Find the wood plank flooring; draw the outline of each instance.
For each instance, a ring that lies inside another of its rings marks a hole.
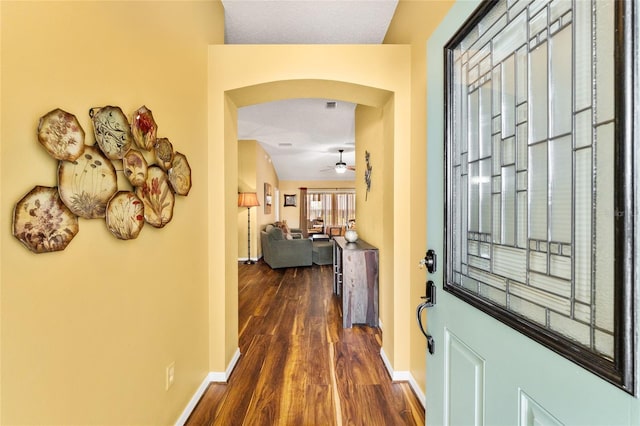
[[[332,294],[332,265],[273,270],[262,261],[254,265],[239,264],[239,345],[241,356],[227,384],[212,383],[205,392],[186,424],[190,426],[201,425],[249,425],[253,426],[290,425],[424,425],[424,410],[407,382],[392,383],[380,357],[381,335],[380,329],[364,326],[355,326],[350,329],[342,329],[339,299]]]

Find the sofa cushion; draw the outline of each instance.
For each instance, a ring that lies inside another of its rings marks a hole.
[[[265,228],[265,232],[269,233],[274,227],[272,224],[267,224]]]
[[[321,265],[333,264],[333,255],[334,245],[333,241],[313,241],[312,256],[312,260],[314,264]]]
[[[269,239],[274,240],[282,240],[285,238],[281,229],[277,227],[273,227],[268,233],[269,237]]]

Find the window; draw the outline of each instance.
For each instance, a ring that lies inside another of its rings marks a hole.
[[[317,219],[321,219],[325,226],[346,226],[349,220],[355,219],[355,192],[352,190],[320,192],[310,192],[314,190],[310,190],[307,194],[307,209],[308,215],[307,220],[311,222]]]

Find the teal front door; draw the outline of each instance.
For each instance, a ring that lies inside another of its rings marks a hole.
[[[620,300],[612,283],[623,278],[614,270],[618,261],[615,217],[628,215],[630,224],[637,230],[637,216],[612,208],[619,175],[625,173],[627,186],[639,187],[630,170],[617,169],[619,153],[612,146],[623,122],[633,148],[624,155],[638,155],[640,114],[609,100],[625,76],[607,69],[624,54],[621,33],[610,30],[616,21],[632,33],[627,72],[637,77],[628,87],[627,106],[640,104],[638,73],[638,3],[609,0],[500,0],[489,25],[481,26],[452,57],[462,63],[447,78],[462,80],[461,89],[445,87],[444,48],[481,2],[458,0],[428,42],[427,88],[428,98],[428,176],[427,247],[438,254],[437,272],[426,275],[437,287],[436,305],[426,309],[426,332],[434,338],[433,354],[426,353],[426,425],[640,425],[640,403],[638,399],[635,334],[637,306]],[[594,353],[597,359],[612,360],[622,352],[617,312],[631,305],[630,328],[631,378],[622,385],[575,361],[566,346]],[[526,333],[528,326],[559,337],[555,349]],[[453,292],[444,290],[445,279],[476,300],[489,301],[483,310]],[[504,316],[523,317],[522,325],[509,324],[490,312],[493,306],[508,313]],[[637,256],[627,251],[630,267],[637,269]],[[624,19],[617,19],[616,7],[625,7]],[[445,98],[445,90],[463,92]],[[446,150],[445,140],[458,145]],[[638,200],[638,190],[626,194]],[[638,241],[637,232],[632,230],[631,241]],[[633,275],[630,287],[639,288]],[[448,116],[444,99],[453,112]]]

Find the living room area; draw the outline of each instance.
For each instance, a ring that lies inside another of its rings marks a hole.
[[[273,268],[302,266],[330,263],[331,254],[326,243],[336,236],[344,236],[347,230],[356,228],[356,191],[355,104],[322,99],[293,99],[242,108],[238,110],[238,192],[241,198],[246,193],[251,194],[252,200],[249,205],[245,200],[238,203],[238,261],[254,261],[263,259]],[[272,109],[278,112],[277,117],[292,117],[286,110],[292,108],[298,111],[294,121],[273,117]],[[313,263],[311,253],[312,247],[316,254]],[[308,239],[310,244],[293,240]],[[243,135],[256,139],[242,139]]]
[[[318,245],[336,236],[344,236],[347,229],[356,229],[356,197],[354,180],[310,181],[280,181],[267,153],[257,141],[241,140],[239,144],[239,193],[255,192],[259,206],[251,207],[238,207],[238,261],[257,261],[263,257],[274,268],[281,267],[310,266],[312,242]],[[293,258],[286,262],[271,263],[270,260],[278,255],[269,252],[269,247],[277,246],[291,253],[284,253],[285,257]],[[302,239],[309,240],[308,246],[300,241],[294,241]],[[329,264],[326,259],[317,264]]]

